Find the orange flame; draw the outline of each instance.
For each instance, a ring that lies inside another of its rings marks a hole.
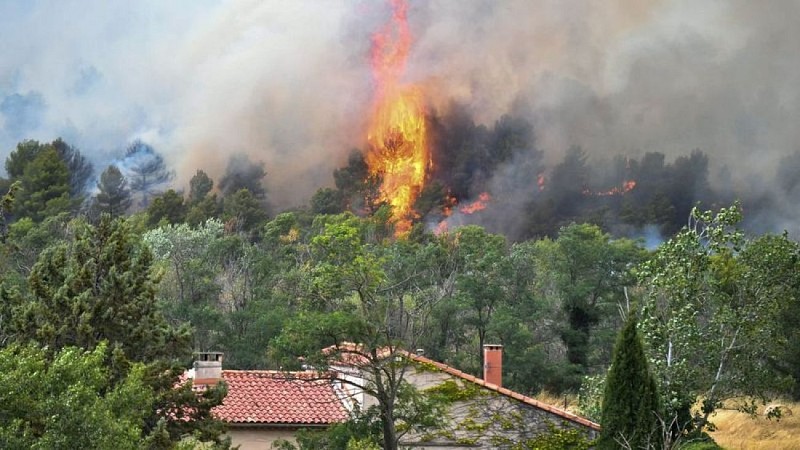
[[[420,90],[412,86],[400,85],[400,78],[404,71],[411,42],[411,38],[406,18],[407,6],[403,0],[391,0],[393,14],[390,22],[372,37],[371,65],[376,84],[376,93],[374,111],[369,125],[368,138],[370,148],[366,159],[371,173],[382,178],[379,200],[389,203],[393,208],[393,215],[397,222],[396,228],[399,235],[409,230],[412,219],[416,217],[413,205],[424,185],[431,160],[427,145],[423,98]]]
[[[616,186],[610,190],[604,191],[593,192],[585,188],[584,187],[583,193],[584,195],[603,196],[609,196],[622,195],[628,193],[636,187],[636,180],[624,180],[621,186]]]
[[[460,207],[459,211],[465,214],[472,214],[478,211],[484,210],[487,206],[487,203],[491,200],[491,196],[486,192],[484,192],[479,195],[479,199],[467,205]]]

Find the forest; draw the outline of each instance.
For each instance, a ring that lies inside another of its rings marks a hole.
[[[657,388],[663,416],[674,421],[667,434],[678,438],[710,428],[712,414],[726,398],[747,398],[740,408],[750,411],[775,396],[800,397],[800,246],[786,233],[765,233],[748,226],[743,215],[771,205],[768,199],[745,198],[710,187],[708,157],[698,149],[669,162],[660,152],[591,162],[586,151],[574,146],[552,168],[545,165],[529,123],[507,115],[490,127],[475,124],[456,107],[446,116],[429,118],[434,141],[433,172],[416,202],[414,225],[398,236],[390,206],[377,200],[380,176],[369,172],[362,152],[354,150],[345,164],[333,173],[334,187],[321,187],[305,206],[276,211],[264,183],[269,168],[242,155],[233,156],[219,181],[198,168],[186,190],[169,188],[174,175],[159,151],[141,140],[131,143],[119,161],[96,172],[91,162],[66,141],[21,141],[4,162],[7,178],[0,180],[0,364],[6,365],[1,383],[0,442],[6,448],[126,442],[129,447],[169,448],[189,437],[224,447],[223,428],[208,413],[225,392],[212,389],[198,395],[174,387],[196,351],[223,351],[229,369],[289,369],[298,365],[298,357],[344,342],[358,342],[372,349],[389,346],[424,350],[426,356],[480,377],[483,343],[504,345],[504,385],[524,394],[579,394],[582,414],[600,422],[605,381],[619,332],[632,317]],[[799,186],[789,158],[776,178],[788,194]],[[465,207],[489,192],[480,208]],[[24,393],[9,387],[27,385]]]

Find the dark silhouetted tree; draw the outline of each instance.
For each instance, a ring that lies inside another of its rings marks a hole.
[[[68,144],[59,137],[52,144],[66,165],[69,172],[70,195],[76,199],[80,199],[84,194],[88,186],[89,181],[94,172],[93,164],[84,157],[78,149]]]
[[[203,200],[212,191],[214,183],[212,179],[202,170],[197,170],[197,171],[190,181],[189,199],[188,200],[189,204],[195,204]]]
[[[266,191],[262,183],[262,181],[266,174],[263,163],[258,163],[251,161],[247,155],[240,154],[231,156],[229,160],[225,175],[221,179],[219,185],[224,196],[234,194],[243,189],[248,190],[253,197],[260,201],[266,200]]]
[[[149,145],[137,139],[127,148],[125,156],[125,165],[130,184],[131,191],[141,195],[141,205],[145,207],[149,205],[149,197],[159,192],[158,188],[168,182],[174,177],[174,173],[167,168],[162,156],[158,153]]]
[[[109,214],[112,218],[123,216],[130,207],[132,203],[131,193],[126,180],[124,176],[118,168],[113,165],[109,165],[103,172],[97,184],[98,193],[95,197],[92,207],[92,215],[98,215],[104,213]]]

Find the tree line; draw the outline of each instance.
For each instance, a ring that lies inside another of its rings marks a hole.
[[[798,396],[800,334],[793,325],[800,311],[797,243],[785,235],[746,235],[737,227],[742,213],[737,205],[710,213],[688,208],[689,224],[652,252],[638,240],[615,237],[595,223],[564,223],[554,232],[514,241],[473,224],[437,236],[418,223],[405,238],[396,239],[388,206],[318,209],[321,203],[271,216],[263,186],[264,167],[243,158],[233,161],[218,187],[204,171],[196,171],[187,193],[156,190],[170,172],[139,142],[128,151],[139,163],[129,176],[114,165],[102,172],[93,198],[80,189],[89,181],[90,164],[61,140],[48,144],[23,141],[5,162],[9,178],[3,181],[0,299],[0,340],[4,358],[25,360],[13,372],[17,382],[38,367],[51,367],[32,381],[50,389],[9,392],[0,440],[13,448],[57,438],[70,423],[92,423],[99,439],[110,436],[137,447],[166,448],[188,438],[226,445],[209,411],[224,393],[211,390],[199,397],[174,388],[193,351],[225,351],[227,368],[299,368],[298,357],[313,358],[321,348],[357,341],[368,348],[423,348],[429,357],[481,376],[482,343],[504,344],[504,385],[520,392],[581,393],[583,413],[599,421],[616,335],[632,315],[659,395],[657,416],[668,425],[666,435],[675,438],[708,428],[712,411],[727,397],[744,395],[756,400],[782,394]],[[367,191],[375,181],[358,174],[363,161],[353,155],[347,167],[335,172],[338,190]],[[60,422],[47,414],[49,402],[64,401],[74,394],[97,409],[64,412]],[[399,410],[388,404],[369,417],[382,424],[398,419]],[[161,167],[137,182],[134,174],[146,167]],[[692,154],[686,167],[703,166],[702,154]],[[583,154],[577,149],[567,156],[579,164]],[[70,373],[96,374],[82,382]],[[36,397],[41,390],[53,393],[53,399]],[[401,379],[388,392],[402,393]],[[753,412],[755,402],[740,405]],[[133,213],[134,195],[141,208]]]

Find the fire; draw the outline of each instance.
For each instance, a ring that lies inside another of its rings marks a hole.
[[[380,201],[389,203],[392,207],[398,233],[402,234],[410,228],[412,219],[416,217],[413,204],[423,188],[431,161],[427,141],[422,93],[417,87],[401,85],[400,78],[404,71],[411,42],[411,37],[406,18],[407,6],[403,0],[392,0],[393,15],[390,22],[372,37],[371,66],[376,85],[375,104],[368,131],[369,151],[366,158],[371,174],[381,176]]]
[[[587,189],[582,190],[584,195],[603,196],[609,196],[622,195],[628,193],[636,187],[636,180],[624,180],[621,186],[616,186],[609,190],[605,191],[593,192]]]
[[[491,200],[491,196],[486,192],[484,192],[479,195],[479,199],[467,205],[460,207],[459,211],[465,214],[472,214],[478,211],[484,210],[487,206],[487,203]]]

